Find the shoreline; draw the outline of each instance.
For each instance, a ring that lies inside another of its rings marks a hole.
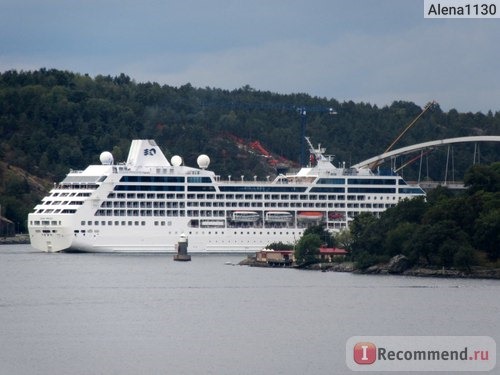
[[[30,244],[29,235],[27,234],[17,234],[14,236],[4,237],[0,237],[0,245],[24,244]]]
[[[472,267],[469,271],[452,268],[436,268],[416,266],[408,268],[404,266],[404,260],[400,256],[396,256],[387,263],[383,264],[375,265],[363,270],[356,268],[353,262],[319,263],[303,266],[294,265],[285,267],[274,267],[264,262],[259,262],[253,257],[249,257],[239,262],[238,265],[244,266],[270,268],[285,268],[326,272],[344,272],[363,275],[386,275],[405,276],[424,277],[447,278],[489,279],[495,279],[500,280],[500,268],[489,268],[477,266]],[[0,245],[30,244],[29,238],[29,234],[18,234],[12,237],[0,237]]]
[[[477,266],[471,267],[471,271],[467,271],[451,268],[433,268],[417,266],[406,268],[396,268],[393,263],[382,264],[373,266],[363,270],[356,268],[353,262],[341,262],[339,263],[317,263],[305,266],[277,267],[280,268],[286,268],[312,271],[331,272],[344,272],[362,275],[385,275],[404,276],[423,277],[446,278],[488,279],[493,279],[500,280],[500,268],[488,268]],[[251,258],[246,258],[238,264],[253,267],[260,267],[275,268],[266,263],[257,261]]]
[[[384,264],[380,266],[374,266],[364,270],[357,269],[347,270],[338,269],[342,267],[330,267],[326,266],[324,269],[319,269],[323,272],[350,272],[355,274],[368,275],[385,275],[406,276],[423,277],[446,278],[458,278],[481,279],[495,279],[500,280],[500,269],[494,269],[476,266],[472,267],[470,271],[461,270],[452,268],[429,268],[418,266],[412,267],[400,272],[390,272]]]

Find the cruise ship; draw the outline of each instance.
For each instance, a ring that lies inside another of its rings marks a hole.
[[[276,178],[259,181],[255,178],[247,179],[243,176],[237,179],[224,178],[208,169],[210,160],[206,154],[197,158],[198,168],[185,166],[181,157],[175,154],[169,161],[154,140],[132,140],[126,163],[115,163],[110,152],[100,154],[100,165],[91,165],[81,171],[71,170],[28,215],[28,225],[31,244],[34,248],[48,252],[72,251],[81,252],[124,252],[137,253],[174,252],[181,235],[187,236],[189,253],[247,253],[259,250],[273,242],[296,243],[308,226],[322,224],[333,233],[346,228],[356,215],[365,211],[377,215],[404,199],[425,195],[424,191],[417,185],[408,185],[402,177],[393,173],[376,173],[367,168],[336,167],[320,145],[316,149],[307,138],[310,151],[310,163],[295,173],[279,174]]]

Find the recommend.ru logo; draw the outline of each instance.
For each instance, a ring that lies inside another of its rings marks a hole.
[[[355,344],[353,351],[353,358],[356,363],[362,365],[367,365],[372,364],[376,361],[377,351],[375,344],[368,342],[359,342]]]
[[[496,343],[491,337],[485,336],[353,336],[346,342],[346,364],[352,371],[489,371],[496,367]]]

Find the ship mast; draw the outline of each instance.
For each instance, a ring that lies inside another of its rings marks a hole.
[[[314,148],[314,147],[311,142],[309,137],[304,137],[304,138],[309,146],[310,154],[313,155],[315,160],[318,161],[322,160],[321,161],[329,159],[330,158],[325,157],[324,153],[326,152],[326,148],[321,147],[321,143],[320,145],[319,143],[317,148]]]

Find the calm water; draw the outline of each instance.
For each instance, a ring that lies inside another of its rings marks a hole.
[[[24,245],[10,246],[0,246],[0,374],[238,374],[352,374],[345,365],[345,345],[348,338],[355,335],[489,335],[500,344],[500,281],[487,280],[433,279],[390,276],[368,276],[339,273],[255,268],[225,265],[227,261],[236,263],[242,259],[242,255],[193,255],[193,262],[174,262],[171,255],[136,255],[56,254],[39,253]]]

